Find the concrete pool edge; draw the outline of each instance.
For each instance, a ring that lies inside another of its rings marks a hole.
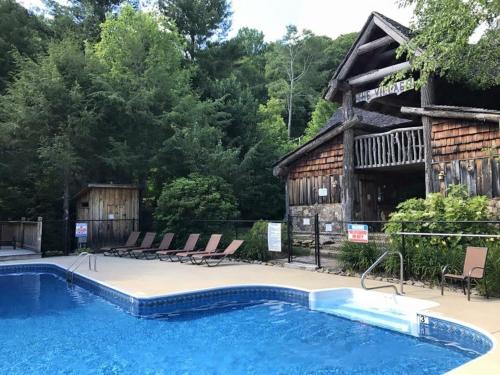
[[[98,286],[101,293],[96,293],[90,288],[93,293],[100,296],[109,301],[109,296],[103,295],[102,291],[104,290],[119,298],[123,303],[116,303],[116,300],[111,302],[123,308],[127,311],[134,313],[129,308],[135,300],[137,304],[146,303],[154,303],[162,299],[168,299],[174,297],[189,297],[194,294],[216,292],[230,292],[239,289],[239,290],[256,288],[263,289],[281,289],[287,292],[299,293],[303,299],[306,293],[308,297],[311,293],[329,290],[350,289],[346,288],[311,289],[281,284],[271,284],[267,283],[257,284],[234,284],[215,287],[187,290],[176,292],[160,294],[148,297],[140,296],[136,293],[131,293],[125,290],[96,279],[88,275],[84,275],[80,273],[75,273],[75,279]],[[436,313],[425,311],[425,315],[464,327],[473,330],[489,340],[491,346],[489,350],[478,357],[452,370],[453,372],[472,363],[483,359],[484,356],[492,352],[496,347],[496,341],[490,333],[472,324],[456,319],[452,319]],[[66,269],[61,265],[56,263],[44,262],[39,262],[19,263],[17,262],[6,265],[0,265],[0,271],[7,269],[24,268],[19,272],[29,272],[28,268],[42,267],[46,267],[59,270],[59,276],[64,276]],[[8,273],[16,273],[12,271]]]

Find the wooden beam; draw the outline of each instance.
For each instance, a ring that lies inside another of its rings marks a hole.
[[[500,115],[488,113],[457,112],[448,110],[438,110],[421,108],[409,107],[402,107],[401,110],[402,113],[436,118],[448,118],[459,119],[474,120],[484,122],[489,122],[500,123]]]
[[[376,26],[383,30],[386,34],[390,36],[397,42],[401,45],[407,42],[407,38],[401,35],[401,33],[396,29],[390,25],[384,20],[380,18],[376,15],[374,15],[374,22]]]
[[[393,48],[388,50],[378,53],[372,57],[370,59],[366,66],[368,70],[372,70],[378,66],[382,63],[387,62],[387,60],[392,59],[396,60],[396,54],[397,48]]]
[[[425,177],[425,183],[426,195],[427,195],[433,192],[433,181],[432,158],[432,125],[430,117],[426,116],[422,116],[423,131],[424,151]],[[431,76],[428,80],[426,85],[421,88],[421,107],[434,104],[435,98],[435,85],[434,78]]]
[[[360,85],[374,81],[385,77],[389,75],[400,71],[409,69],[411,67],[410,63],[406,61],[407,62],[400,63],[379,69],[374,70],[351,77],[347,80],[348,84],[355,86],[356,85]]]
[[[344,184],[342,187],[342,203],[343,219],[346,223],[353,219],[354,201],[355,170],[354,159],[354,129],[351,127],[344,131],[343,136],[343,180]],[[349,121],[354,117],[353,104],[353,93],[351,89],[343,93],[342,107],[345,120]]]
[[[359,46],[356,51],[357,54],[360,55],[367,53],[374,50],[392,43],[396,41],[390,36],[388,35],[377,39]]]
[[[371,33],[375,27],[375,25],[372,19],[363,32],[356,44],[353,48],[352,53],[350,53],[345,62],[340,69],[336,77],[340,79],[344,79],[346,75],[349,71],[356,58],[356,48],[361,45],[365,43],[370,36]]]

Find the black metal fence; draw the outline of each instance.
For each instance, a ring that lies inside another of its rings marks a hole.
[[[87,237],[82,239],[75,236],[76,221],[50,220],[43,222],[42,253],[46,256],[60,254],[69,254],[79,247],[85,247],[96,249],[106,246],[123,244],[131,231],[155,231],[158,235],[157,240],[164,232],[175,232],[174,246],[182,246],[189,233],[202,233],[200,243],[205,243],[212,232],[223,234],[221,246],[226,246],[232,239],[246,239],[247,243],[253,239],[253,246],[261,247],[259,251],[266,252],[267,240],[266,222],[282,223],[282,252],[278,254],[257,255],[256,259],[278,258],[282,261],[303,264],[335,270],[344,270],[354,265],[359,270],[366,269],[383,251],[391,249],[403,252],[406,277],[421,277],[427,271],[418,269],[415,265],[419,257],[432,256],[442,252],[441,257],[460,265],[466,246],[486,246],[492,248],[500,247],[500,221],[428,221],[392,223],[385,221],[342,222],[334,219],[330,220],[314,215],[289,216],[287,220],[265,220],[257,231],[250,232],[258,220],[187,220],[174,226],[166,222],[155,221],[139,226],[139,221],[132,219],[100,220],[77,221],[87,225]],[[366,225],[369,230],[366,244],[352,242],[348,235],[348,224]],[[419,248],[422,238],[426,238],[427,253]],[[391,271],[390,265],[385,270]],[[255,242],[256,235],[259,242]]]
[[[107,246],[123,244],[129,236],[130,232],[140,230],[138,220],[134,219],[110,219],[108,220],[47,220],[43,221],[42,242],[42,253],[44,256],[55,255],[66,255],[81,247],[96,249]],[[76,224],[86,224],[87,235],[82,237],[76,237]]]

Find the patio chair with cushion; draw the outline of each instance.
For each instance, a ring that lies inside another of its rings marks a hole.
[[[121,248],[130,248],[135,247],[137,246],[137,242],[140,235],[140,232],[136,231],[132,231],[134,232],[131,232],[124,246],[110,246],[101,248],[100,250],[105,252],[104,255],[106,256],[115,255],[116,249]]]
[[[220,253],[202,254],[193,254],[190,259],[195,264],[200,264],[204,263],[210,267],[219,265],[223,260],[232,256],[240,247],[244,241],[242,240],[233,240],[229,245],[224,251]],[[215,262],[208,262],[212,260]]]
[[[484,278],[488,248],[484,247],[467,247],[463,270],[462,274],[454,274],[446,273],[448,265],[444,266],[441,271],[441,295],[444,295],[444,286],[446,279],[449,279],[461,281],[463,292],[465,295],[466,293],[465,287],[467,283],[467,297],[470,302],[471,279],[478,280]],[[488,292],[486,288],[486,296],[488,299]]]
[[[162,261],[167,259],[173,260],[171,255],[174,255],[179,252],[182,252],[193,251],[200,236],[200,234],[190,234],[183,249],[169,250],[165,250],[157,251],[156,254],[158,258]]]
[[[190,258],[192,255],[197,254],[210,254],[216,252],[218,248],[218,246],[222,236],[221,234],[212,234],[205,248],[206,249],[202,249],[185,252],[176,253],[175,255],[181,263],[183,262],[184,258]]]
[[[137,259],[143,258],[144,259],[154,259],[157,257],[155,252],[169,250],[171,244],[175,233],[166,233],[158,247],[154,248],[148,248],[132,250],[129,254]]]

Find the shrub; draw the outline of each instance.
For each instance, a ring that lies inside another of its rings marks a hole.
[[[193,231],[198,233],[202,232],[209,233],[213,231],[217,233],[220,228],[220,223],[215,223],[213,227],[209,224],[205,225],[194,220],[225,220],[237,218],[239,214],[237,207],[237,203],[230,185],[221,178],[216,176],[202,176],[197,174],[193,174],[186,178],[179,178],[164,186],[158,202],[157,208],[155,212],[155,217],[161,224],[161,226],[166,228],[170,231],[174,231],[179,237]]]
[[[409,232],[483,234],[494,234],[498,232],[498,226],[485,223],[459,223],[463,221],[486,221],[490,219],[490,214],[488,210],[488,198],[483,196],[469,196],[466,187],[461,185],[450,185],[446,196],[440,193],[431,194],[425,199],[410,199],[400,204],[390,218],[385,227],[385,232],[391,236],[391,244],[394,249],[400,250],[404,253],[406,268],[411,276],[421,280],[435,282],[439,280],[441,268],[448,263],[450,273],[462,273],[465,256],[465,247],[470,246],[489,246],[490,252],[487,265],[488,269],[487,276],[488,285],[492,291],[500,292],[500,282],[492,276],[500,277],[500,259],[498,247],[498,240],[455,236],[405,236],[403,245],[401,236],[395,233],[402,231]],[[399,265],[397,261],[388,259],[385,265],[386,271],[390,273],[397,272]]]
[[[286,226],[282,224],[282,233],[281,237],[282,241],[282,253],[268,252],[267,235],[268,221],[259,221],[255,222],[251,229],[246,234],[244,237],[245,242],[242,247],[238,252],[238,256],[244,259],[253,260],[266,261],[273,258],[278,257],[286,251]]]
[[[363,272],[371,266],[382,253],[375,243],[371,242],[365,244],[361,243],[356,243],[344,241],[340,249],[340,261],[343,267],[350,270],[358,272]]]

